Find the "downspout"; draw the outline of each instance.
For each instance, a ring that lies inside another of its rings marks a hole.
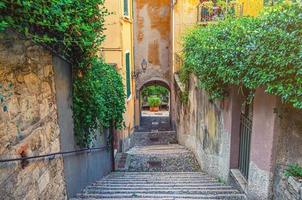
[[[171,79],[172,83],[170,92],[169,103],[169,109],[170,125],[174,131],[174,119],[173,106],[175,107],[176,105],[172,105],[173,102],[175,104],[175,101],[172,101],[173,96],[175,92],[174,88],[173,79],[175,71],[175,63],[174,65],[175,59],[175,18],[174,7],[177,3],[177,0],[173,0],[172,3],[173,3],[171,7],[172,17],[172,64],[172,70]]]
[[[132,55],[132,60],[133,58],[132,66],[133,64],[132,73],[136,72],[135,71],[135,54],[134,37],[134,30],[133,32],[134,24],[134,0],[132,0],[132,6],[131,4],[132,13],[131,11],[132,18],[131,16],[132,21],[131,26],[131,37]],[[132,80],[132,84],[133,82],[132,87],[133,89],[134,87],[134,91],[132,91],[133,95],[133,128],[135,128],[136,124],[136,103],[137,99],[136,95],[136,85],[135,78],[134,80],[131,76]]]

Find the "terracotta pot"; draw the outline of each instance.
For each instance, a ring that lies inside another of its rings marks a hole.
[[[150,107],[150,111],[153,112],[158,112],[159,111],[159,107]]]

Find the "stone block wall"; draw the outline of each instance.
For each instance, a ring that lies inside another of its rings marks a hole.
[[[243,190],[246,192],[248,199],[257,199],[261,200],[272,199],[280,200],[289,199],[302,199],[301,194],[301,183],[291,178],[285,177],[284,173],[288,165],[295,163],[302,166],[302,111],[291,106],[283,103],[275,96],[266,94],[264,88],[258,88],[255,93],[253,104],[253,113],[250,155],[249,176],[244,182]],[[195,154],[203,170],[225,181],[230,181],[228,175],[231,168],[238,171],[239,165],[239,159],[240,117],[243,96],[235,86],[229,89],[229,95],[222,101],[210,102],[206,92],[197,88],[197,77],[191,76],[189,86],[189,98],[188,103],[182,103],[180,99],[181,87],[177,84],[175,84],[176,91],[175,100],[177,106],[175,108],[178,139],[180,143],[190,148]]]
[[[302,199],[302,180],[298,180],[295,178],[291,177],[287,178],[283,177],[282,183],[279,186],[279,192],[275,199],[290,200],[298,200]]]
[[[41,47],[33,44],[32,42],[19,39],[16,35],[9,32],[0,36],[0,159],[6,159],[40,155],[60,151],[60,131],[57,120],[56,91],[55,92],[54,72],[51,53]],[[63,159],[55,159],[53,160],[42,160],[34,162],[21,161],[8,163],[1,163],[0,168],[0,199],[66,199],[66,195],[63,171]]]
[[[279,134],[276,146],[276,161],[274,171],[274,197],[276,200],[291,199],[295,200],[298,199],[302,199],[301,189],[302,183],[295,179],[290,177],[290,178],[285,177],[284,173],[288,165],[295,163],[302,166],[302,111],[294,108],[290,106],[279,103],[279,104],[275,111],[278,114],[276,130]]]
[[[202,170],[224,181],[228,180],[230,161],[230,134],[225,129],[223,106],[220,102],[210,102],[208,96],[205,91],[196,88],[197,84],[197,78],[192,75],[190,82],[188,103],[182,103],[179,89],[174,96],[177,107],[175,108],[176,118],[176,127],[179,143],[184,145],[193,151],[200,165]],[[178,88],[177,84],[174,88]]]

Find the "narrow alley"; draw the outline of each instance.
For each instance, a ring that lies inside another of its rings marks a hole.
[[[167,129],[167,121],[169,121],[169,117],[146,117],[145,121],[138,131],[133,134],[133,147],[125,153],[121,153],[117,156],[116,171],[87,187],[72,200],[107,199],[135,200],[140,199],[151,200],[155,199],[172,200],[210,199],[239,200],[246,200],[245,195],[233,187],[225,184],[201,171],[198,163],[193,153],[184,146],[177,144],[177,137],[176,132],[172,130],[158,131],[164,128]]]
[[[302,0],[290,0],[0,0],[0,200],[207,200],[302,200]]]

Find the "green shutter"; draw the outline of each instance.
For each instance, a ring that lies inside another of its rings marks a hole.
[[[130,0],[124,0],[124,14],[125,16],[129,16],[129,2],[128,1]]]
[[[130,53],[126,53],[126,85],[127,93],[127,97],[128,99],[131,95],[131,79],[130,64]]]

